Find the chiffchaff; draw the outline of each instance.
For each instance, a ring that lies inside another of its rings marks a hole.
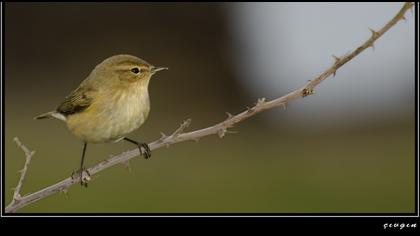
[[[140,143],[130,139],[125,136],[138,128],[144,123],[148,116],[150,109],[150,103],[148,91],[148,87],[150,79],[156,72],[167,69],[163,67],[155,67],[143,60],[137,57],[129,55],[117,55],[108,58],[95,67],[88,77],[82,82],[77,89],[70,93],[58,107],[53,111],[45,113],[35,117],[34,119],[40,119],[53,117],[66,122],[69,129],[74,135],[83,140],[83,148],[80,169],[80,178],[82,185],[87,186],[82,177],[84,159],[87,143],[93,143],[116,142],[124,139],[137,145],[141,154],[148,158],[151,156],[150,149],[146,143]]]

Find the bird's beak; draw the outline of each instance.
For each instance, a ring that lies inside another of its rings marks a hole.
[[[159,71],[165,70],[169,70],[168,69],[167,67],[153,67],[151,71],[152,71],[153,74]]]

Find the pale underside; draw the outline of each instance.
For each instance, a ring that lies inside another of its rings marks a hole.
[[[69,129],[74,135],[87,142],[92,143],[114,142],[118,141],[128,134],[140,127],[144,123],[148,116],[150,108],[150,104],[147,86],[141,86],[141,82],[129,88],[132,91],[120,90],[112,93],[108,92],[99,93],[91,105],[82,112],[69,115],[66,118],[66,122]]]

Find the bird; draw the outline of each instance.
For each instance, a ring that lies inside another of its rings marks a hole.
[[[65,122],[70,132],[83,141],[83,145],[79,171],[81,185],[87,187],[87,182],[83,178],[85,154],[88,143],[108,143],[117,142],[124,140],[137,145],[141,154],[147,159],[152,155],[149,146],[145,143],[136,141],[127,137],[127,135],[142,126],[148,117],[150,110],[150,101],[148,89],[150,80],[156,72],[169,69],[166,67],[156,67],[142,59],[132,55],[122,54],[112,56],[107,58],[97,65],[85,79],[81,82],[79,86],[68,95],[64,99],[54,110],[38,115],[33,119],[55,118]]]

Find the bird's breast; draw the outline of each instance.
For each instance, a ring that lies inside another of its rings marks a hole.
[[[121,130],[121,132],[130,132],[138,128],[143,124],[147,117],[150,109],[150,104],[149,97],[147,93],[148,92],[135,91],[127,93],[122,93],[115,96],[115,101],[112,106],[109,115],[109,119],[113,127],[117,133]]]
[[[72,115],[67,122],[68,126],[73,133],[77,136],[88,142],[98,143],[118,140],[141,126],[147,118],[150,110],[150,102],[147,87],[134,86],[125,90],[116,90],[111,92],[100,94],[86,111],[76,115]]]

